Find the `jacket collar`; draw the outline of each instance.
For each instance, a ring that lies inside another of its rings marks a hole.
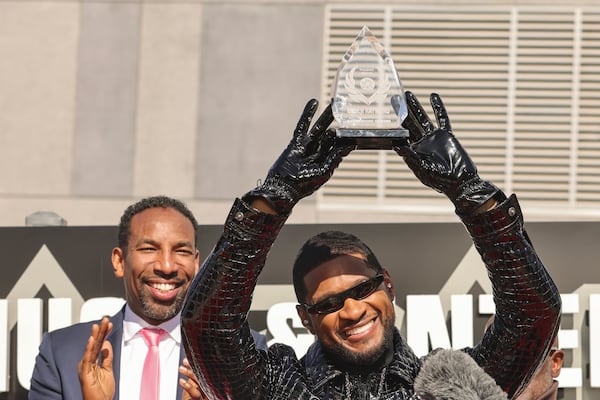
[[[421,361],[404,341],[395,327],[394,329],[394,347],[395,349],[392,361],[387,367],[387,374],[393,374],[402,382],[402,386],[408,387],[412,387],[414,380],[420,369]],[[325,355],[319,342],[317,341],[311,345],[303,359],[305,366],[308,379],[315,391],[320,391],[323,386],[330,384],[331,381],[344,374],[344,373],[331,364]]]

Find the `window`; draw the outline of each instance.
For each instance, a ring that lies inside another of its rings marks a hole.
[[[600,8],[590,9],[560,7],[531,8],[489,7],[419,8],[396,5],[380,5],[364,6],[335,4],[327,7],[326,16],[322,92],[323,102],[331,98],[330,88],[343,55],[363,26],[367,25],[391,54],[405,88],[414,92],[424,105],[428,105],[429,92],[441,93],[449,113],[454,131],[478,166],[481,177],[492,181],[509,193],[516,192],[522,204],[552,214],[559,208],[568,213],[591,215],[600,213]],[[418,182],[399,156],[390,151],[373,151],[361,150],[350,154],[319,194],[319,207],[343,207],[354,204],[377,207],[385,206],[399,210],[448,207],[448,200]]]

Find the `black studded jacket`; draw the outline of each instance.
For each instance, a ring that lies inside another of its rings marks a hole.
[[[244,200],[236,199],[224,226],[224,232],[191,285],[182,313],[182,336],[187,355],[204,391],[209,398],[242,400],[259,399],[279,400],[298,399],[337,399],[350,398],[414,399],[413,381],[420,368],[420,362],[396,331],[395,338],[396,353],[391,364],[382,370],[355,377],[339,370],[327,363],[318,343],[314,344],[300,361],[289,346],[278,344],[263,352],[255,348],[247,321],[253,291],[270,249],[287,217],[264,214],[252,208]],[[514,194],[491,211],[461,218],[486,266],[493,288],[493,294],[496,305],[496,318],[479,344],[464,350],[513,398],[527,383],[550,350],[552,340],[559,327],[561,302],[558,291],[532,246],[523,227],[523,217],[517,200]]]

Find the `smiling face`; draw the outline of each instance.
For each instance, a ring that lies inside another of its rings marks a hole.
[[[393,305],[393,287],[388,272],[383,270],[384,281],[373,293],[361,300],[347,298],[339,310],[323,315],[307,313],[305,306],[297,306],[301,320],[308,322],[305,326],[318,338],[324,349],[335,360],[346,364],[366,366],[389,362],[393,349],[393,330],[395,317]],[[304,281],[307,289],[306,304],[311,305],[355,286],[377,275],[375,270],[367,266],[364,259],[358,254],[340,255],[318,266],[306,274]]]
[[[126,253],[119,247],[113,249],[112,259],[115,276],[123,278],[127,303],[136,314],[152,325],[157,325],[174,317],[181,309],[188,288],[199,267],[199,254],[195,246],[195,237],[193,225],[184,215],[172,208],[157,207],[146,209],[133,216],[129,229],[129,237]]]

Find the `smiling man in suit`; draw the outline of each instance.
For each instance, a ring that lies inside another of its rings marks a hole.
[[[189,209],[180,201],[164,196],[155,196],[143,199],[127,208],[121,218],[118,233],[118,246],[112,250],[112,263],[115,276],[124,280],[126,304],[121,311],[114,316],[97,321],[77,324],[45,334],[35,364],[29,396],[30,400],[45,399],[149,399],[141,390],[144,365],[148,350],[143,329],[161,330],[159,349],[160,374],[157,399],[168,400],[181,399],[182,389],[178,382],[178,366],[182,363],[181,339],[179,323],[182,304],[191,281],[199,268],[199,253],[196,245],[197,221]]]

